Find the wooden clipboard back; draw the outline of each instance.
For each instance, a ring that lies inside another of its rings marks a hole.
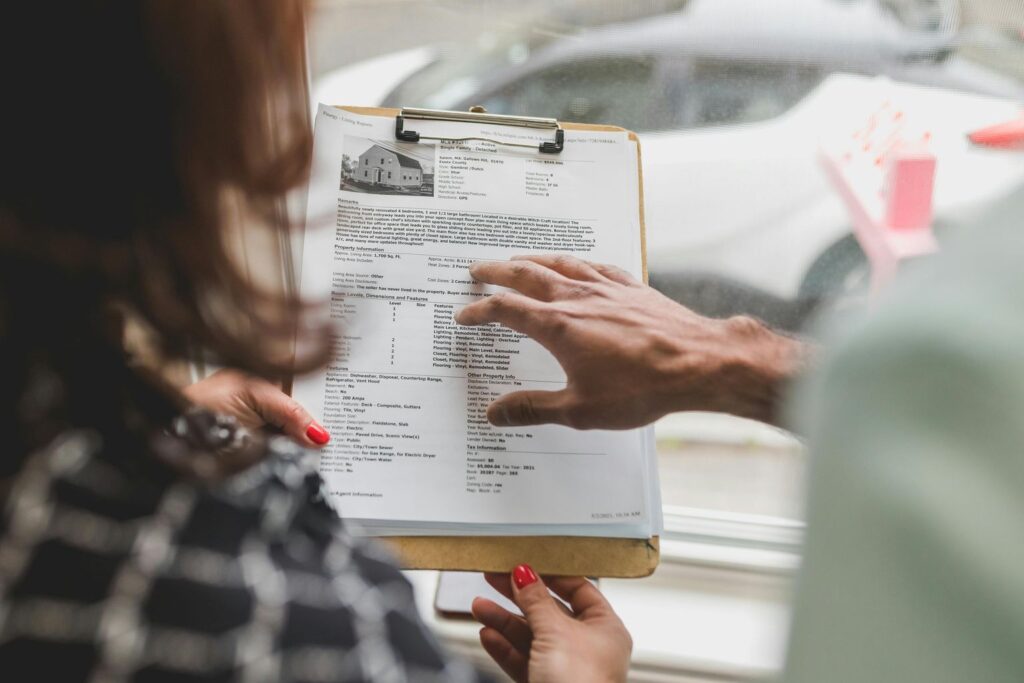
[[[526,563],[543,575],[589,576],[595,578],[635,578],[648,576],[654,572],[660,560],[659,538],[633,539],[554,536],[504,536],[500,537],[383,537],[379,539],[391,546],[404,569],[433,569],[507,573],[519,564]]]
[[[390,536],[378,538],[394,550],[402,567],[408,569],[491,572],[509,572],[519,564],[528,563],[541,574],[617,578],[637,578],[652,575],[660,561],[660,545],[658,536],[647,539],[604,538],[563,536]],[[648,280],[646,250],[641,152],[638,136],[632,132],[617,126],[559,122],[564,130],[624,131],[637,146],[639,213],[642,263],[644,282]],[[355,114],[395,118],[401,110],[393,108],[347,106],[335,106]]]

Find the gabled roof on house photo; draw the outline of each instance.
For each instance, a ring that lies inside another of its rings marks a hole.
[[[412,158],[396,152],[399,164],[403,167],[408,168],[413,168],[422,171],[421,163]]]
[[[412,168],[422,171],[422,166],[418,161],[393,150],[387,149],[379,145],[375,144],[360,156],[365,156],[372,152],[375,154],[384,153],[384,152],[395,155],[401,167]]]

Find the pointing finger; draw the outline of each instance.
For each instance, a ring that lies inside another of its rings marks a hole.
[[[613,265],[597,263],[589,263],[589,265],[599,272],[606,278],[620,284],[633,285],[639,284],[639,281],[629,273],[623,269]]]
[[[481,282],[505,287],[515,290],[527,296],[544,301],[550,301],[555,297],[557,290],[567,284],[566,278],[557,272],[531,261],[495,261],[474,263],[470,267],[470,273],[474,279]]]
[[[538,264],[571,279],[590,281],[598,281],[602,279],[601,274],[588,262],[566,254],[538,254],[536,255],[524,255],[512,257],[514,262],[530,262]]]
[[[487,411],[488,422],[496,426],[524,426],[554,423],[566,424],[566,412],[564,408],[567,391],[524,391],[514,392],[501,396],[489,405]]]
[[[543,334],[544,327],[539,323],[544,311],[543,303],[523,295],[507,292],[500,292],[468,305],[456,313],[455,319],[458,324],[472,326],[498,322],[514,330],[535,338],[539,334]]]

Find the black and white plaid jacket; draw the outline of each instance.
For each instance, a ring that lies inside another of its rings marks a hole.
[[[448,659],[416,613],[411,587],[386,554],[375,545],[350,537],[324,496],[314,457],[283,437],[267,440],[267,456],[258,464],[213,486],[169,476],[163,479],[131,476],[93,432],[67,432],[47,449],[30,456],[2,498],[5,505],[0,520],[0,681],[188,682],[201,681],[472,681],[478,678],[469,665]],[[222,419],[207,419],[203,438],[223,444],[245,431]],[[196,421],[180,420],[170,438],[182,438]]]

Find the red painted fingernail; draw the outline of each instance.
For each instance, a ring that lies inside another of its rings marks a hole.
[[[538,577],[532,568],[526,564],[522,564],[514,568],[512,575],[513,580],[517,588],[521,589],[537,581]]]
[[[307,427],[306,434],[309,439],[318,445],[323,445],[328,443],[330,439],[329,433],[320,425],[315,420]]]

